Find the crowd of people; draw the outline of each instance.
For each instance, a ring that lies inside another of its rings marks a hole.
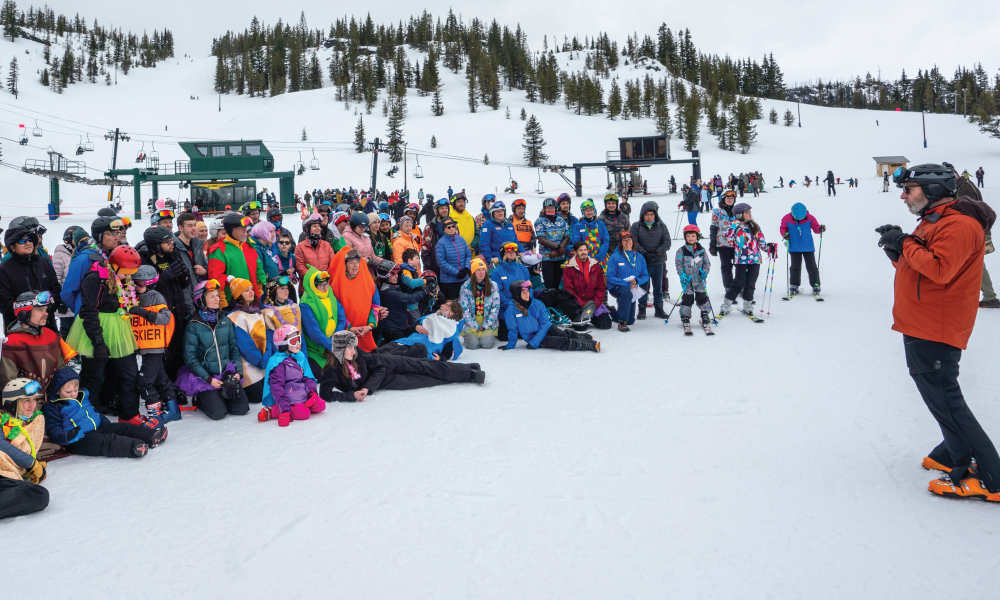
[[[423,207],[396,193],[386,196],[315,190],[301,216],[301,233],[296,236],[285,227],[288,215],[255,199],[209,223],[189,204],[177,215],[169,204],[159,200],[139,243],[130,246],[126,234],[133,223],[104,208],[89,228],[69,227],[51,254],[41,244],[47,229],[31,217],[14,218],[5,234],[6,253],[0,263],[0,302],[6,333],[0,364],[3,436],[0,440],[0,517],[41,510],[48,496],[38,485],[46,476],[47,459],[65,454],[140,458],[166,441],[169,422],[180,419],[184,410],[199,410],[213,420],[248,414],[254,404],[258,420],[285,427],[325,410],[328,402],[359,402],[381,390],[408,390],[453,383],[485,383],[480,364],[454,362],[466,351],[524,348],[600,352],[602,346],[587,330],[616,328],[624,334],[653,307],[654,318],[667,319],[664,303],[677,307],[687,334],[695,304],[707,334],[710,320],[727,315],[742,297],[741,312],[753,316],[756,283],[763,261],[777,258],[777,243],[768,243],[748,204],[738,201],[738,182],[715,177],[685,190],[699,213],[704,191],[717,191],[707,242],[695,222],[686,226],[673,260],[682,288],[676,302],[670,296],[666,271],[672,240],[655,201],[646,201],[631,222],[632,208],[612,193],[604,197],[602,211],[588,198],[575,215],[569,194],[543,200],[541,212],[531,220],[525,200],[514,200],[510,214],[505,203],[489,193],[473,209],[464,191],[437,198],[420,190]],[[827,229],[799,202],[782,219],[779,230],[789,254],[790,298],[802,288],[801,263],[805,262],[811,292],[820,293],[820,279],[813,237]],[[716,257],[725,289],[725,300],[714,316],[706,281]]]

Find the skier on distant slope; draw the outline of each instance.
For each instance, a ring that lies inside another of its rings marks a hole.
[[[975,324],[984,253],[985,231],[991,227],[997,215],[984,203],[957,199],[957,182],[952,171],[943,165],[923,164],[910,168],[898,167],[893,177],[910,212],[921,217],[912,235],[904,234],[899,226],[887,225],[875,229],[881,236],[879,242],[896,269],[894,284],[893,329],[902,333],[907,366],[924,401],[940,426],[944,439],[921,463],[926,469],[944,471],[940,478],[930,482],[928,489],[933,493],[952,498],[977,498],[1000,503],[1000,458],[995,447],[969,408],[958,384],[959,362]]]
[[[827,183],[828,196],[832,195],[836,197],[836,190],[835,188],[836,180],[832,172],[833,171],[828,171],[827,177],[823,181]]]

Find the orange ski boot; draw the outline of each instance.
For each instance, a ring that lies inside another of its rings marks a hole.
[[[948,475],[944,475],[940,478],[929,482],[928,490],[932,493],[946,497],[962,499],[981,499],[988,502],[995,502],[1000,503],[1000,493],[992,493],[986,490],[979,479],[973,478],[966,478],[956,485]]]
[[[943,465],[940,463],[929,457],[925,457],[922,461],[922,466],[927,470],[935,470],[942,471],[946,473],[950,472],[952,469]]]

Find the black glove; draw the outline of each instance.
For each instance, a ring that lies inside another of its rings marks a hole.
[[[902,231],[900,226],[895,225],[891,225],[887,224],[876,228],[875,231],[876,233],[883,234],[888,231],[895,230]]]
[[[787,241],[790,239],[790,235],[789,233],[785,233],[782,237],[783,239]]]
[[[161,273],[161,278],[167,281],[184,277],[188,273],[186,268],[182,262],[173,262],[166,270]]]
[[[820,233],[824,233],[826,230],[826,226],[824,225],[820,225]]]
[[[709,248],[709,253],[713,256],[718,256],[718,249],[716,244],[711,244]]]
[[[101,344],[94,346],[93,351],[93,360],[106,361],[109,357],[109,349],[106,344]]]
[[[508,347],[505,345],[500,345],[502,346],[498,346],[498,350],[504,351],[508,350]]]
[[[901,254],[905,240],[911,236],[902,232],[898,227],[883,231],[878,245],[883,248],[891,258],[890,249],[896,256],[896,261]]]
[[[458,271],[457,278],[462,279],[467,278],[470,274],[470,269],[468,268],[463,268]]]
[[[139,316],[145,319],[147,322],[151,323],[155,320],[155,315],[146,309],[138,306],[134,306],[129,310],[129,314]]]
[[[67,440],[74,440],[75,437],[79,434],[80,428],[78,427],[74,427],[74,428],[68,431],[66,431],[66,434]]]

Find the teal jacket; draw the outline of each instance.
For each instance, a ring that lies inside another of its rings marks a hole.
[[[243,378],[243,371],[240,351],[237,342],[235,328],[230,319],[220,315],[215,328],[211,328],[199,315],[192,319],[185,328],[184,345],[184,362],[191,372],[208,383],[212,376],[221,374],[230,362],[234,364],[237,373]]]

